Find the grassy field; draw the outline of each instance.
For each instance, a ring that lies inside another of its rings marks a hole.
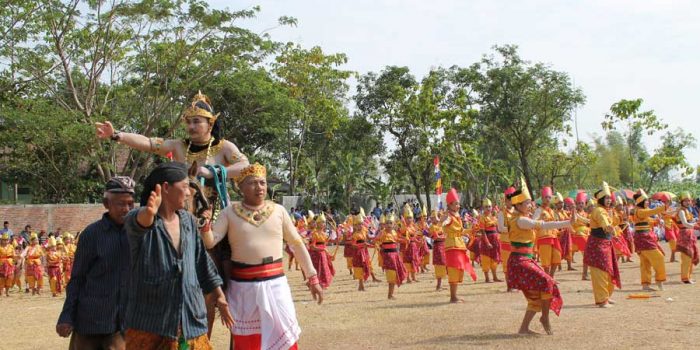
[[[657,297],[643,300],[625,299],[627,295],[640,292],[638,262],[620,264],[624,288],[613,295],[618,302],[614,308],[601,309],[594,306],[590,282],[580,280],[580,271],[559,273],[558,278],[565,304],[560,317],[552,316],[553,336],[520,336],[516,334],[525,309],[525,301],[521,293],[505,293],[505,283],[469,282],[461,286],[459,294],[467,301],[463,304],[448,304],[448,291],[435,292],[433,276],[429,274],[419,275],[419,283],[406,284],[397,290],[398,300],[386,301],[387,283],[369,283],[366,292],[359,292],[344,265],[341,252],[335,264],[338,272],[332,286],[326,292],[324,305],[316,305],[303,284],[300,272],[292,270],[288,275],[291,283],[302,333],[299,349],[460,349],[480,347],[499,349],[588,349],[595,347],[626,349],[635,348],[694,348],[700,344],[700,302],[699,286],[680,284],[680,263],[667,263],[668,282],[664,291],[656,292]],[[54,329],[57,317],[62,307],[63,297],[52,298],[47,290],[38,298],[17,291],[0,300],[0,349],[66,349],[69,341],[56,335]],[[212,340],[216,349],[227,349],[228,333],[217,323]],[[534,320],[532,329],[542,333],[542,327]],[[581,257],[577,256],[576,268],[580,268]]]

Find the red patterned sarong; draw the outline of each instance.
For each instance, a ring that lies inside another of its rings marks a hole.
[[[629,250],[629,246],[627,242],[622,234],[619,235],[612,238],[612,243],[615,249],[621,252],[622,255],[626,257],[630,257],[631,255],[631,251]]]
[[[399,253],[395,251],[385,252],[382,248],[383,270],[392,270],[396,272],[397,278],[396,285],[399,286],[406,280],[408,274]]]
[[[497,233],[491,234],[484,234],[479,241],[480,246],[478,249],[481,255],[487,256],[498,263],[501,263],[501,252],[500,254],[501,247],[500,240]],[[490,243],[491,248],[488,248],[487,242]]]
[[[433,254],[432,261],[433,265],[446,265],[445,247],[445,243],[444,240],[439,241],[434,239],[433,244]]]
[[[642,232],[636,232],[634,235],[634,239],[635,249],[638,253],[645,250],[654,250],[658,249],[661,253],[665,255],[663,249],[659,246],[658,241],[655,234],[654,234],[649,231],[644,231]]]
[[[317,249],[309,249],[309,252],[312,263],[317,272],[318,279],[320,284],[324,289],[329,287],[335,274],[334,267],[324,245],[316,245],[315,248]]]
[[[363,243],[354,246],[355,255],[353,256],[352,263],[353,268],[363,268],[363,280],[365,281],[369,278],[370,274],[370,257],[367,246]]]
[[[355,251],[356,249],[354,245],[350,242],[346,241],[345,245],[344,246],[344,257],[347,258],[353,258],[355,255]]]
[[[446,266],[462,270],[468,273],[471,277],[474,282],[478,278],[474,269],[471,265],[471,261],[464,250],[454,249],[446,250]]]
[[[25,271],[25,275],[28,276],[32,276],[38,281],[43,277],[42,268],[42,266],[37,264],[27,264]]]
[[[561,248],[561,252],[562,258],[567,259],[569,258],[572,252],[572,246],[573,246],[571,229],[565,228],[561,232],[559,239],[560,246]]]
[[[551,294],[552,298],[550,304],[550,309],[558,316],[563,305],[563,300],[554,279],[545,272],[537,263],[534,259],[520,254],[511,254],[508,261],[508,267],[507,282],[508,288],[521,290],[523,292],[532,290]]]
[[[56,292],[60,293],[62,290],[62,276],[60,266],[48,266],[48,273],[49,279],[54,278],[56,279]]]
[[[408,263],[412,265],[415,272],[418,272],[420,267],[421,259],[419,248],[417,244],[414,240],[410,240],[404,252],[404,260],[403,258],[404,263]]]
[[[697,243],[697,239],[694,234],[694,230],[685,228],[679,231],[679,235],[678,237],[676,251],[683,253],[687,256],[691,257],[693,265],[698,265],[700,260]]]
[[[665,231],[665,235],[666,241],[678,240],[679,228],[675,226],[670,227],[672,228],[666,228]]]
[[[613,247],[612,240],[592,236],[589,237],[584,256],[584,264],[588,266],[594,267],[606,272],[611,276],[612,283],[621,289],[621,280],[617,261]]]
[[[477,242],[482,238],[478,238],[474,237],[476,238],[469,240],[467,248],[470,252],[474,253],[475,261],[480,264],[480,244]]]
[[[5,260],[0,263],[0,277],[8,279],[13,278],[14,273],[15,269],[9,262],[9,261]]]
[[[419,255],[422,260],[424,256],[428,256],[430,253],[430,249],[427,242],[424,238],[420,237],[417,243],[419,247]]]

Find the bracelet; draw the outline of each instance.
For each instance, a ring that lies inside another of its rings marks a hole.
[[[119,142],[121,135],[121,131],[117,130],[116,130],[112,133],[114,134],[110,136],[110,138],[112,141]]]
[[[318,275],[314,275],[310,277],[308,277],[308,280],[307,285],[310,287],[316,285],[317,285],[320,283],[318,277]]]

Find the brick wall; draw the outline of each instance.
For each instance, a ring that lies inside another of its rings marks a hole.
[[[18,233],[24,229],[24,226],[28,224],[32,226],[32,230],[37,232],[42,229],[46,230],[50,232],[60,227],[63,232],[70,232],[75,233],[82,230],[89,224],[99,219],[106,210],[102,204],[59,204],[55,205],[0,205],[0,223],[8,221],[13,232]]]

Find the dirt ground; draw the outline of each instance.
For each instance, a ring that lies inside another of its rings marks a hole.
[[[498,349],[514,348],[521,349],[589,349],[594,346],[623,349],[666,348],[694,348],[700,344],[700,286],[680,284],[680,263],[667,263],[668,282],[665,289],[649,299],[626,299],[627,295],[640,292],[638,260],[620,265],[624,289],[615,292],[616,306],[607,310],[594,307],[590,281],[581,281],[580,271],[562,272],[557,275],[564,300],[564,307],[560,317],[553,316],[554,336],[517,336],[516,332],[525,309],[525,301],[521,293],[505,293],[505,283],[485,284],[479,269],[479,280],[462,285],[458,293],[467,301],[461,305],[448,304],[449,291],[435,292],[432,274],[418,275],[419,283],[401,285],[396,294],[399,300],[387,301],[387,283],[369,283],[366,292],[359,292],[346,267],[341,251],[335,264],[337,273],[332,285],[326,292],[323,305],[316,305],[303,284],[300,271],[288,273],[302,330],[299,349],[460,349],[480,347]],[[15,291],[8,297],[0,297],[0,349],[66,349],[69,341],[56,335],[55,324],[63,303],[63,297],[53,298],[48,291],[37,297]],[[228,333],[217,323],[212,341],[215,349],[227,349]],[[542,333],[542,327],[534,320],[532,329]],[[580,269],[581,258],[578,254],[576,268]]]

